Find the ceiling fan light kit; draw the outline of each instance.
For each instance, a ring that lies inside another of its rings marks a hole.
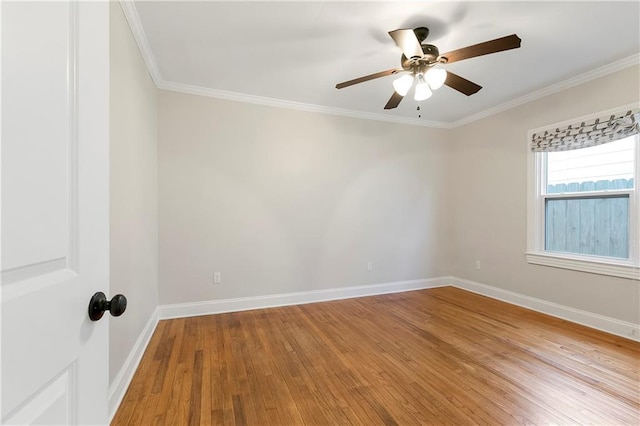
[[[519,48],[522,40],[515,34],[455,50],[441,55],[437,47],[423,42],[427,37],[430,31],[425,27],[419,27],[414,29],[400,29],[389,32],[396,45],[402,50],[401,63],[401,68],[387,70],[337,84],[335,88],[339,89],[381,77],[406,72],[410,73],[394,79],[393,84],[394,92],[384,108],[389,109],[395,108],[414,85],[414,100],[419,101],[425,100],[432,96],[432,91],[446,85],[468,96],[478,92],[483,87],[472,82],[442,68],[436,68],[435,65],[446,64],[462,60],[507,50]]]
[[[406,96],[406,95],[412,86],[414,82],[414,76],[406,74],[398,78],[393,81],[393,85],[394,89],[398,94],[402,96]]]
[[[416,76],[416,83],[414,96],[414,100],[418,101],[422,101],[427,99],[432,96],[432,92],[430,89],[428,84],[421,73]]]
[[[404,97],[408,92],[415,82],[416,86],[414,97],[414,100],[419,101],[428,99],[432,94],[431,90],[437,90],[444,84],[447,77],[447,73],[446,70],[438,68],[430,68],[426,73],[406,74],[394,80],[393,83],[394,90],[400,95]]]
[[[440,88],[445,83],[447,76],[447,71],[441,68],[430,68],[427,72],[425,76],[427,82],[432,90],[436,90]]]

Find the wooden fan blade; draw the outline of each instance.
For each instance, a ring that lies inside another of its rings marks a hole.
[[[521,46],[521,39],[515,34],[513,34],[508,36],[466,47],[445,53],[439,56],[439,59],[444,58],[446,63],[450,63],[462,60],[507,50],[518,48]]]
[[[449,71],[447,71],[447,77],[444,83],[446,85],[468,96],[469,96],[479,91],[482,87]]]
[[[404,71],[403,69],[391,69],[388,70],[372,74],[351,80],[336,84],[336,88],[339,89],[371,80],[382,77],[398,73]]]
[[[399,29],[397,30],[391,31],[388,33],[392,38],[397,46],[401,49],[405,56],[409,59],[415,57],[423,57],[423,51],[421,45],[412,29]]]
[[[402,100],[403,96],[394,91],[391,97],[385,106],[384,109],[393,109],[397,107]]]

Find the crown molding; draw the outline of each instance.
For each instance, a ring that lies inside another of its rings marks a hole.
[[[268,106],[277,107],[356,118],[435,128],[454,129],[527,103],[593,80],[640,64],[640,53],[611,63],[523,96],[453,122],[443,122],[386,115],[289,101],[201,87],[172,82],[162,81],[156,85],[160,89],[189,94]]]
[[[119,0],[119,3],[131,30],[133,36],[139,49],[145,63],[148,71],[157,88],[163,81],[161,74],[145,33],[135,6],[133,0]]]
[[[163,80],[140,20],[133,0],[118,0],[121,6],[148,70],[157,88],[170,91],[227,100],[249,103],[266,106],[276,107],[348,117],[433,128],[454,129],[527,103],[636,65],[640,65],[640,54],[636,54],[552,85],[453,122],[434,121],[359,111],[333,107],[277,99],[190,85]]]
[[[440,122],[372,113],[326,106],[283,100],[209,88],[167,81],[162,81],[158,86],[159,89],[176,92],[201,96],[241,102],[265,106],[285,108],[302,111],[319,113],[378,121],[382,121],[400,124],[420,126],[434,128],[452,128],[449,123]]]
[[[640,64],[640,54],[635,54],[631,56],[611,63],[547,87],[512,100],[469,116],[449,124],[453,128],[460,127],[470,123],[513,108],[567,89],[625,69]]]

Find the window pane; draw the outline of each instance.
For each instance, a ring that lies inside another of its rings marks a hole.
[[[545,203],[545,250],[549,251],[602,256],[627,259],[629,255],[629,196],[625,194],[620,196],[589,198],[575,198],[547,199]]]
[[[569,151],[547,153],[547,193],[578,192],[611,189],[620,189],[633,188],[634,163],[635,153],[635,137],[630,137],[621,140],[593,147]]]

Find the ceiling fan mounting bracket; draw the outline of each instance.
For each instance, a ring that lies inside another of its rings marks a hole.
[[[429,33],[429,29],[426,27],[418,27],[413,30],[416,37],[421,44],[427,38]]]

